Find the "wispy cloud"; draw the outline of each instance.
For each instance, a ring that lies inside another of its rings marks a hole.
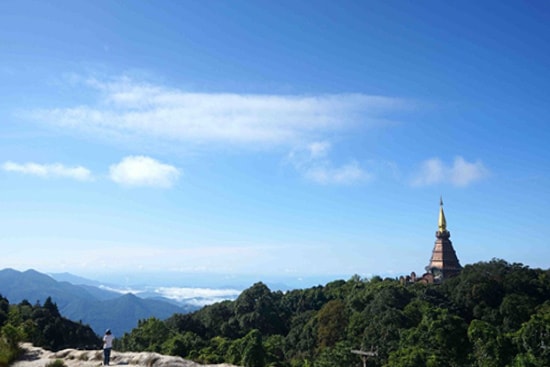
[[[109,176],[111,180],[122,185],[129,186],[146,186],[164,188],[168,188],[173,186],[181,174],[179,169],[170,165],[162,163],[152,158],[144,156],[128,156],[118,163],[110,166],[109,172]]]
[[[324,141],[321,142],[314,142],[310,144],[306,147],[306,149],[309,154],[309,159],[313,159],[322,158],[326,156],[330,150],[332,145],[328,142]]]
[[[334,166],[328,157],[330,151],[332,147],[330,143],[325,141],[321,141],[311,143],[305,146],[293,150],[288,154],[287,159],[294,167],[298,171],[307,179],[316,183],[330,185],[334,184],[339,185],[347,185],[366,181],[371,179],[373,176],[360,166],[358,162],[352,161],[341,166]]]
[[[96,97],[81,105],[29,110],[20,113],[21,117],[66,130],[116,142],[165,142],[188,146],[200,145],[204,147],[227,145],[246,148],[305,147],[290,153],[288,160],[303,177],[313,182],[328,185],[344,185],[367,181],[373,177],[354,158],[335,164],[328,156],[332,147],[330,142],[336,134],[358,128],[391,123],[393,114],[414,107],[414,102],[405,99],[357,93],[294,95],[219,93],[198,93],[126,77],[89,78],[72,75],[71,82]],[[133,157],[111,166],[109,177],[115,182],[130,186],[144,186],[171,187],[180,175],[177,168],[148,160],[144,157]]]
[[[339,167],[331,167],[323,164],[310,167],[304,172],[305,177],[319,184],[351,184],[368,180],[372,177],[355,161]]]
[[[23,115],[28,118],[64,128],[115,138],[125,136],[158,138],[196,143],[215,142],[246,145],[288,144],[310,140],[312,136],[357,125],[379,124],[387,120],[392,112],[408,107],[411,103],[403,99],[354,93],[348,94],[290,95],[219,93],[194,93],[161,85],[137,81],[133,79],[123,77],[108,80],[86,79],[84,85],[98,92],[98,99],[85,105],[26,111]]]
[[[188,304],[192,304],[198,306],[203,306],[225,300],[235,300],[241,292],[240,290],[232,289],[222,289],[200,288],[178,287],[159,287],[154,291],[164,297],[175,300],[179,302],[184,302]]]
[[[442,160],[438,158],[431,158],[421,163],[419,171],[414,176],[411,182],[413,186],[425,186],[442,183],[449,183],[455,186],[464,187],[488,177],[489,171],[481,161],[467,162],[462,156],[457,156],[452,165],[446,166]]]
[[[188,287],[154,287],[152,290],[149,286],[140,288],[116,287],[101,285],[100,288],[105,290],[122,294],[126,294],[145,295],[145,298],[151,294],[155,294],[165,298],[177,301],[178,303],[202,307],[207,305],[226,300],[233,300],[237,298],[242,291],[237,289],[229,288],[208,288],[198,287],[194,288]]]
[[[2,170],[9,172],[16,172],[29,175],[37,176],[43,178],[68,178],[80,181],[87,181],[92,179],[91,171],[86,168],[81,166],[69,167],[59,163],[51,164],[46,164],[30,163],[20,164],[8,161],[2,165]]]

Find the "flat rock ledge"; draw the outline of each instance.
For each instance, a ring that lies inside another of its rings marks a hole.
[[[103,358],[103,354],[101,350],[85,350],[67,349],[56,352],[52,352],[39,347],[35,347],[29,343],[23,343],[24,354],[11,367],[43,367],[57,360],[62,360],[67,367],[95,367],[102,366]],[[215,364],[203,365],[180,357],[168,356],[150,352],[118,352],[113,350],[111,354],[110,366],[113,366],[166,367],[239,367],[231,364]]]

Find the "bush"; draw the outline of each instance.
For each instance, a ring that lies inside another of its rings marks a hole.
[[[8,323],[1,328],[0,335],[0,367],[8,366],[14,361],[21,355],[22,351],[18,344],[21,340],[21,334],[19,330],[12,325]]]
[[[48,363],[45,367],[66,367],[66,366],[63,360],[59,359],[57,359],[53,361]]]
[[[19,347],[13,348],[9,346],[4,342],[0,339],[0,367],[7,367],[21,355],[22,351]]]

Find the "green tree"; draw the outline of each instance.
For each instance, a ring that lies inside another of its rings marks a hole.
[[[0,330],[0,335],[8,347],[12,349],[16,349],[18,345],[23,339],[23,334],[20,329],[9,323],[3,326]]]
[[[213,304],[205,307],[196,314],[197,318],[202,327],[188,328],[185,329],[191,331],[201,329],[203,330],[202,336],[209,339],[218,335],[233,338],[238,337],[238,330],[229,326],[230,322],[234,315],[233,302],[227,301]]]
[[[44,303],[43,308],[44,309],[49,312],[51,316],[55,317],[59,317],[61,316],[58,309],[57,304],[56,304],[52,301],[51,297],[48,297]]]
[[[316,359],[314,363],[314,367],[347,367],[351,366],[356,365],[358,360],[357,356],[353,355],[351,352],[352,347],[349,343],[344,341],[341,341],[328,348],[324,348]]]
[[[473,358],[475,366],[484,367],[496,367],[508,365],[509,361],[511,349],[511,340],[504,335],[501,335],[497,327],[492,325],[487,322],[480,320],[473,320],[468,327],[468,337],[473,349]]]
[[[22,333],[13,325],[7,322],[0,330],[0,366],[3,367],[9,366],[20,355],[22,351],[19,346],[19,342],[22,341]]]
[[[467,357],[469,353],[470,346],[467,336],[467,326],[463,319],[458,316],[451,313],[447,309],[433,308],[425,311],[422,320],[418,326],[402,332],[403,337],[400,342],[400,348],[417,347],[424,349],[427,356],[427,361],[445,361],[445,365],[450,367],[457,366],[463,366],[467,364]]]
[[[9,305],[9,301],[5,298],[0,295],[0,327],[1,327],[8,321],[10,308]]]
[[[186,332],[182,334],[179,333],[175,334],[170,338],[163,342],[162,349],[164,354],[179,356],[184,358],[189,356],[191,352],[199,350],[205,346],[205,342],[197,335],[191,332]]]
[[[284,362],[286,358],[285,342],[285,338],[281,335],[270,335],[264,341],[264,348],[266,355],[266,364],[270,366],[281,366]]]
[[[344,338],[346,329],[348,324],[348,318],[344,302],[340,300],[331,300],[323,306],[317,314],[318,326],[317,333],[318,347],[321,348],[331,347]]]
[[[277,293],[272,293],[265,284],[259,282],[241,293],[234,304],[235,318],[238,322],[241,331],[247,333],[253,329],[257,329],[264,335],[281,334],[286,332],[285,322],[283,316],[283,312],[279,309],[280,300],[283,294]]]
[[[229,363],[234,364],[236,365],[241,363],[244,345],[243,339],[237,339],[233,341],[232,341],[231,345],[230,345],[226,354],[226,359]]]
[[[536,313],[532,315],[529,321],[523,324],[519,331],[516,333],[515,340],[520,353],[516,358],[516,365],[519,367],[530,366],[537,367],[550,366],[550,302],[546,302]]]
[[[138,327],[132,330],[130,334],[126,334],[119,340],[115,340],[115,347],[124,350],[141,351],[162,352],[164,342],[172,337],[173,333],[168,328],[164,322],[156,318],[153,317],[148,319],[138,321]]]
[[[242,359],[241,364],[245,367],[263,367],[265,364],[265,351],[262,344],[262,336],[259,330],[251,330],[243,339],[243,346]]]
[[[399,349],[390,353],[388,360],[388,366],[397,367],[426,367],[428,364],[429,356],[426,350],[420,346],[415,345]]]
[[[302,361],[306,359],[311,360],[314,356],[317,345],[317,325],[316,312],[312,310],[300,313],[293,318],[292,322],[292,326],[286,338],[287,352],[287,359]]]

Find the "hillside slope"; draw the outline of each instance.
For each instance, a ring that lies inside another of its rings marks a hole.
[[[101,335],[106,328],[111,328],[117,335],[121,335],[131,330],[137,326],[139,320],[154,317],[161,319],[167,318],[176,313],[186,313],[185,309],[167,301],[140,298],[131,294],[123,295],[87,285],[85,286],[76,285],[66,282],[60,282],[45,274],[40,273],[34,270],[29,270],[22,272],[11,269],[0,270],[0,294],[9,299],[11,303],[17,303],[26,300],[33,304],[37,302],[43,303],[50,296],[63,316],[74,321],[80,321],[91,326],[96,333]]]

